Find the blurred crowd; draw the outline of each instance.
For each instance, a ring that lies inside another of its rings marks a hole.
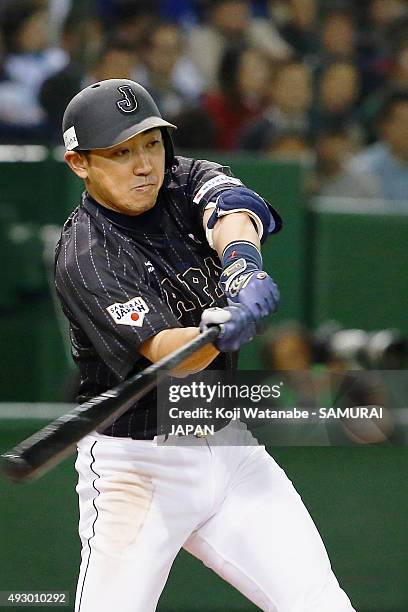
[[[343,417],[329,421],[320,418],[308,422],[286,425],[281,422],[275,422],[271,433],[279,444],[285,443],[301,445],[310,444],[331,444],[335,445],[385,443],[406,444],[408,440],[399,416],[405,408],[408,388],[405,373],[408,363],[408,340],[399,330],[390,328],[369,332],[359,329],[346,329],[333,319],[321,323],[315,330],[311,331],[294,321],[286,321],[268,328],[262,338],[260,356],[266,371],[277,373],[285,382],[278,404],[286,408],[295,406],[308,411],[311,417],[327,406],[343,409]],[[382,415],[358,418],[358,408],[364,407],[370,408],[382,406]],[[357,409],[352,417],[347,410]]]
[[[384,198],[394,201],[407,201],[408,185],[408,4],[406,0],[37,0],[0,0],[0,143],[61,143],[60,127],[63,112],[70,98],[86,85],[106,78],[132,78],[150,90],[164,116],[179,126],[174,138],[180,149],[239,151],[281,159],[296,159],[314,168],[313,192],[329,196]]]

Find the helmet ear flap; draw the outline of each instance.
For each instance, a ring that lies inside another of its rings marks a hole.
[[[170,170],[174,162],[174,147],[172,139],[168,129],[164,127],[159,129],[161,129],[165,150],[165,166],[166,170]]]

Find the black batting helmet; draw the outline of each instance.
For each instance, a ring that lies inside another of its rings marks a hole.
[[[163,119],[158,108],[150,94],[139,84],[129,79],[108,79],[93,84],[80,91],[69,103],[64,114],[62,126],[64,143],[67,150],[88,150],[108,148],[121,143],[138,134],[149,129],[157,127],[162,129],[166,154],[166,169],[171,166],[174,156],[173,145],[168,129],[177,127]]]

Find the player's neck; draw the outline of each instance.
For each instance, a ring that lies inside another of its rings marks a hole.
[[[139,215],[132,216],[121,213],[105,206],[99,203],[87,192],[85,199],[85,203],[88,203],[93,211],[97,211],[116,225],[125,229],[142,232],[157,233],[163,214],[163,209],[160,196],[157,200],[153,208]]]

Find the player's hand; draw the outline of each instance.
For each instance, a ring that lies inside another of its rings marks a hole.
[[[278,307],[280,298],[278,287],[271,277],[264,271],[257,270],[238,277],[227,292],[227,297],[230,304],[240,304],[246,307],[255,321],[259,321],[262,318],[276,311]]]
[[[256,333],[255,324],[248,309],[244,306],[240,305],[234,305],[223,308],[218,307],[206,309],[202,314],[200,325],[200,331],[205,331],[213,325],[220,325],[221,332],[214,344],[218,350],[225,352],[236,351],[244,344],[250,341]]]

